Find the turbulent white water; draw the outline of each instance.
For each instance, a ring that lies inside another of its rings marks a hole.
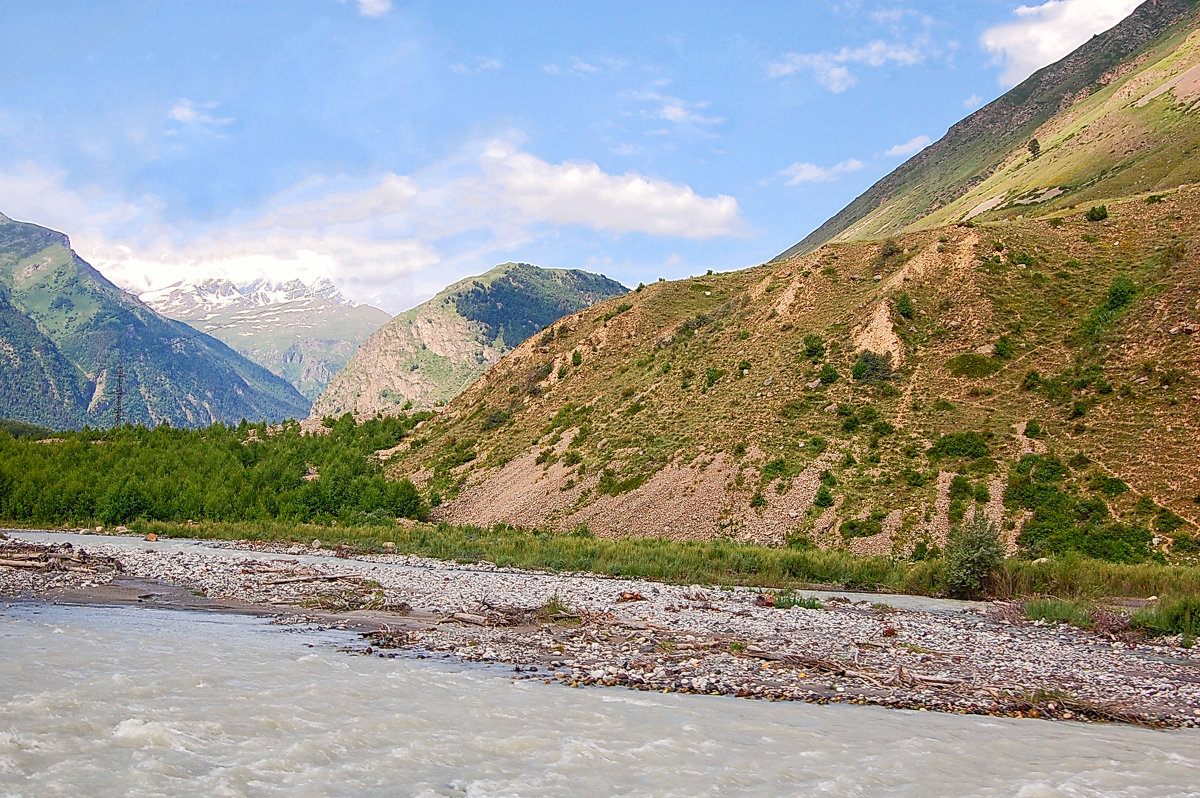
[[[106,608],[19,604],[0,611],[0,796],[271,796],[511,796],[652,795],[659,796],[791,795],[804,796],[954,795],[1019,796],[1200,796],[1200,733],[1158,732],[1133,728],[953,716],[858,707],[753,702],[729,698],[651,694],[614,689],[576,690],[534,682],[511,682],[502,668],[462,668],[443,661],[362,657],[338,653],[336,633],[298,633],[257,619],[140,608]]]

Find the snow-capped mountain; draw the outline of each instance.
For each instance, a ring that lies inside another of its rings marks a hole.
[[[233,311],[257,308],[301,300],[321,299],[350,309],[359,305],[346,299],[328,278],[320,278],[308,285],[298,279],[275,283],[264,278],[240,284],[220,277],[193,281],[180,281],[162,288],[145,292],[139,296],[146,303],[161,313],[180,320],[193,321],[204,320]]]
[[[140,299],[161,314],[186,323],[209,334],[288,381],[310,400],[319,395],[367,336],[391,318],[382,310],[347,300],[330,280],[322,278],[308,284],[296,279],[278,283],[263,279],[242,283],[212,278],[192,281],[183,281],[141,294]]]

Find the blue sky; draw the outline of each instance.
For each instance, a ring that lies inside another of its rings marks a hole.
[[[350,296],[396,313],[430,296],[448,282],[508,260],[601,271],[628,284],[759,264],[789,247],[960,118],[1129,13],[1137,0],[877,2],[870,0],[732,3],[672,2],[406,2],[383,0],[264,0],[260,2],[107,2],[7,3],[0,14],[6,34],[0,67],[0,212],[68,232],[80,254],[121,285],[137,290],[208,276],[332,279]]]

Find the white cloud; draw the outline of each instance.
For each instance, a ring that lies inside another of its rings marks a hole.
[[[219,105],[215,102],[197,103],[188,99],[180,99],[168,112],[167,116],[171,120],[187,125],[191,125],[215,129],[232,123],[235,119],[228,117],[217,117],[209,113]]]
[[[455,63],[450,66],[450,70],[456,74],[479,74],[485,72],[502,70],[504,64],[498,59],[491,57],[480,57],[476,59],[476,64],[473,68],[462,63]]]
[[[144,197],[134,201],[115,200],[111,194],[94,187],[74,190],[65,187],[67,172],[48,172],[30,163],[6,173],[0,173],[0,193],[5,205],[1,210],[12,218],[33,223],[68,233],[74,238],[78,236],[97,238],[101,229],[117,229],[145,218],[148,214],[157,213],[161,208],[161,203],[154,197]]]
[[[601,67],[587,62],[577,57],[572,60],[571,71],[581,74],[592,74],[601,71]]]
[[[857,159],[849,159],[830,167],[824,167],[809,163],[796,162],[780,172],[787,178],[786,185],[796,185],[804,183],[821,182],[830,182],[838,179],[841,175],[859,170],[865,165]]]
[[[928,136],[924,135],[920,135],[915,137],[907,142],[893,146],[883,153],[890,157],[900,157],[912,155],[924,149],[932,143],[932,139]]]
[[[1022,5],[1013,10],[1018,21],[989,28],[981,37],[981,45],[994,55],[994,62],[1004,66],[998,82],[1005,87],[1014,86],[1039,69],[1060,59],[1088,40],[1093,35],[1111,28],[1131,13],[1142,0],[1049,0],[1039,5]]]
[[[746,234],[736,199],[728,196],[701,197],[689,186],[630,173],[610,174],[591,162],[550,163],[518,148],[516,136],[479,142],[439,164],[410,175],[384,173],[368,179],[316,174],[258,207],[237,212],[217,223],[169,219],[165,203],[153,196],[115,203],[101,190],[70,188],[68,175],[26,167],[0,176],[0,193],[11,216],[68,232],[78,253],[117,283],[138,293],[186,278],[221,277],[237,280],[329,277],[350,297],[396,312],[426,297],[413,294],[487,268],[532,241],[561,234],[563,226],[577,226],[610,234],[634,233],[697,240]]]
[[[603,172],[597,164],[585,162],[550,164],[529,154],[520,152],[507,142],[495,141],[487,147],[481,160],[487,183],[499,189],[499,200],[533,220],[555,224],[582,224],[596,229],[622,233],[634,232],[701,240],[717,237],[742,235],[744,231],[736,199],[728,195],[706,198],[698,195],[688,186],[646,178],[632,173],[613,175]]]
[[[768,76],[776,78],[790,76],[800,72],[811,72],[818,83],[835,93],[842,93],[857,84],[858,78],[852,73],[847,65],[858,64],[877,68],[890,63],[902,66],[911,66],[921,63],[926,59],[923,50],[917,46],[876,40],[857,48],[844,47],[840,50],[821,53],[789,53],[767,67]]]
[[[391,9],[392,5],[391,0],[357,0],[359,10],[361,15],[371,17],[379,17],[384,15]]]
[[[978,108],[984,100],[979,94],[973,94],[964,100],[963,103],[964,108],[971,110]]]
[[[707,116],[700,112],[711,104],[707,101],[699,101],[691,102],[675,97],[652,92],[636,92],[632,95],[634,99],[656,105],[656,110],[652,113],[652,117],[674,123],[678,125],[687,124],[703,126],[709,126],[721,124],[725,121],[725,117]]]
[[[900,22],[906,13],[908,13],[906,9],[898,8],[892,8],[890,9],[882,9],[871,12],[870,17],[876,24],[894,24]]]
[[[587,76],[605,72],[618,72],[628,66],[627,62],[620,59],[605,56],[588,61],[578,57],[571,57],[569,66],[564,67],[557,63],[548,63],[541,66],[542,70],[551,75],[558,75],[566,73],[582,76]]]

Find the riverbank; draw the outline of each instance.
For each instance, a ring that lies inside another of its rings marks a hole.
[[[1111,720],[1171,727],[1200,726],[1200,660],[1177,646],[1024,621],[1012,605],[955,603],[905,597],[825,596],[657,583],[580,574],[553,574],[497,567],[489,563],[458,564],[399,554],[336,555],[321,548],[282,543],[223,543],[10,532],[10,540],[0,542],[0,561],[43,556],[46,568],[0,566],[0,597],[100,603],[123,602],[265,613],[351,625],[368,635],[359,652],[380,656],[446,653],[464,661],[512,664],[514,678],[556,681],[573,686],[601,685],[820,703],[840,702],[947,712],[1081,720]]]

